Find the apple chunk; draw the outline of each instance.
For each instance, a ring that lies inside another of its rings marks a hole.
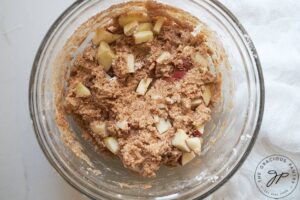
[[[204,132],[205,124],[201,124],[201,125],[196,126],[196,128],[202,135]]]
[[[120,26],[123,27],[128,24],[134,21],[141,22],[148,22],[150,20],[147,14],[145,13],[128,13],[121,15],[118,20]]]
[[[208,86],[203,86],[202,88],[203,98],[205,105],[208,106],[211,100],[212,95],[211,92],[210,87]]]
[[[169,130],[172,126],[169,120],[168,119],[166,120],[162,118],[159,118],[158,121],[158,123],[156,123],[156,127],[159,133],[162,134]]]
[[[198,52],[197,52],[192,56],[192,60],[198,65],[202,67],[207,67],[208,65],[208,60]]]
[[[154,33],[159,34],[164,23],[166,19],[163,17],[159,17],[155,24],[153,29],[154,31]]]
[[[202,154],[201,153],[201,141],[199,137],[191,137],[193,138],[188,138],[186,141],[187,145],[192,151],[198,155]]]
[[[80,82],[78,83],[77,84],[75,88],[75,91],[76,97],[87,97],[91,95],[91,93],[89,89]]]
[[[151,83],[153,79],[151,78],[145,78],[147,79],[142,79],[139,84],[136,90],[136,92],[140,95],[145,95],[149,86]]]
[[[183,153],[181,160],[181,165],[183,166],[192,161],[196,156],[194,152],[191,152],[187,153]]]
[[[151,31],[153,29],[153,25],[150,23],[141,23],[139,26],[137,31],[139,32],[144,31]]]
[[[134,21],[124,26],[124,33],[126,36],[130,36],[134,34],[137,30],[139,26],[139,25],[138,21]]]
[[[92,122],[90,125],[90,127],[93,132],[94,133],[101,136],[102,137],[104,137],[102,138],[109,136],[107,135],[106,124],[101,122],[95,121],[96,122]]]
[[[103,28],[100,28],[96,30],[96,33],[93,39],[94,40],[92,40],[95,45],[99,45],[100,42],[103,41],[109,44],[119,39],[120,37],[121,39],[121,35],[117,34],[113,34],[109,32]]]
[[[184,152],[190,152],[190,150],[186,143],[186,139],[188,139],[188,136],[184,130],[180,129],[175,133],[174,139],[173,137],[172,141],[172,145]]]
[[[169,52],[165,51],[164,50],[156,60],[157,63],[161,64],[166,60],[170,59],[172,56]]]
[[[139,44],[144,43],[150,41],[152,41],[154,37],[153,34],[153,32],[151,31],[140,31],[142,32],[138,32],[134,34],[134,36],[135,44]]]
[[[119,129],[124,130],[128,128],[128,123],[125,119],[124,121],[120,121],[116,123],[116,125]]]
[[[102,41],[101,43],[100,41],[100,45],[97,52],[97,57],[99,64],[101,64],[103,67],[105,71],[109,71],[110,68],[112,64],[114,59],[115,59],[115,55],[108,44],[106,42]]]
[[[107,149],[113,153],[116,154],[119,150],[119,144],[116,138],[112,137],[108,137],[104,139],[104,143]]]
[[[191,104],[192,109],[194,109],[200,105],[201,105],[202,101],[201,99],[193,99],[191,103]]]
[[[134,73],[135,71],[135,58],[133,54],[128,54],[126,58],[127,64],[128,73]]]

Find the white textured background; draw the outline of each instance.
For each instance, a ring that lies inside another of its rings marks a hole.
[[[28,84],[31,67],[35,53],[43,37],[50,26],[63,10],[65,10],[74,0],[0,0],[0,200],[75,200],[88,199],[72,188],[57,174],[47,161],[39,147],[35,138],[29,117],[28,102]],[[262,62],[266,86],[266,104],[265,115],[259,138],[254,149],[243,166],[226,185],[209,198],[218,200],[267,199],[258,192],[253,180],[254,170],[259,161],[267,156],[278,153],[290,157],[300,169],[300,27],[300,0],[221,0],[238,18],[246,28],[255,43]],[[300,199],[300,185],[296,191],[286,199],[295,200]]]

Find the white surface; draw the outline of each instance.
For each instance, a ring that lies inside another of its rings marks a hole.
[[[258,190],[254,182],[254,172],[256,167],[261,160],[266,157],[273,154],[279,154],[287,156],[294,161],[297,166],[299,172],[300,166],[300,115],[300,31],[300,1],[296,0],[243,0],[234,2],[231,0],[222,0],[222,2],[230,8],[247,30],[254,42],[258,51],[264,72],[266,89],[266,101],[264,118],[259,137],[250,155],[242,167],[225,186],[215,193],[215,199],[220,199],[222,196],[224,200],[239,199],[267,199]],[[284,199],[300,200],[300,188],[299,184],[294,193]]]
[[[88,199],[72,188],[59,176],[46,160],[36,141],[29,116],[28,105],[28,84],[31,67],[37,49],[43,37],[50,26],[63,10],[67,8],[73,1],[69,0],[29,0],[25,1],[11,0],[0,0],[0,87],[1,91],[0,106],[0,199],[23,200],[29,199],[34,200],[75,200]],[[289,156],[300,169],[300,125],[298,116],[300,111],[300,0],[221,0],[225,5],[236,15],[245,27],[254,41],[260,56],[264,72],[266,84],[266,110],[260,136],[248,160],[233,178],[221,189],[216,192],[212,198],[229,200],[242,199],[267,199],[257,191],[253,179],[254,171],[256,166],[261,159],[272,154],[278,153]],[[297,191],[287,199],[300,199],[300,188],[298,184]]]

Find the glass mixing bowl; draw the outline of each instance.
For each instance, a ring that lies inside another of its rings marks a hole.
[[[70,128],[74,129],[75,137],[83,147],[79,147],[91,163],[86,162],[76,155],[62,139],[62,132],[59,128],[55,119],[56,108],[53,81],[56,68],[55,60],[68,39],[79,26],[91,17],[115,4],[123,2],[122,0],[81,0],[74,3],[55,21],[45,37],[36,55],[31,75],[29,95],[31,115],[38,141],[49,161],[64,179],[77,189],[88,196],[95,199],[187,199],[204,198],[223,185],[238,169],[242,164],[251,150],[258,134],[263,115],[264,99],[264,87],[262,71],[257,53],[251,39],[238,21],[222,4],[214,0],[159,0],[163,3],[180,8],[192,14],[208,25],[215,32],[222,43],[226,51],[231,68],[225,66],[219,66],[219,70],[222,74],[223,79],[222,90],[222,100],[213,114],[213,119],[206,129],[203,155],[186,166],[173,168],[162,167],[155,178],[142,178],[130,172],[122,166],[121,162],[104,155],[102,156],[97,153],[89,142],[81,138],[81,134],[71,122]]]

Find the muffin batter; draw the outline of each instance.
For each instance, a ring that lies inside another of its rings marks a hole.
[[[149,7],[147,12],[137,12],[127,13],[117,17],[107,26],[97,28],[91,45],[87,46],[83,52],[77,56],[72,64],[70,76],[67,80],[67,88],[64,107],[65,111],[77,121],[84,133],[88,133],[93,139],[100,150],[107,151],[121,159],[125,167],[145,177],[153,177],[161,165],[174,166],[180,164],[184,165],[201,153],[201,146],[204,127],[211,117],[211,107],[220,94],[220,77],[209,69],[209,60],[214,51],[206,43],[206,33],[193,34],[193,28],[177,21],[168,16],[156,13],[154,8]]]

